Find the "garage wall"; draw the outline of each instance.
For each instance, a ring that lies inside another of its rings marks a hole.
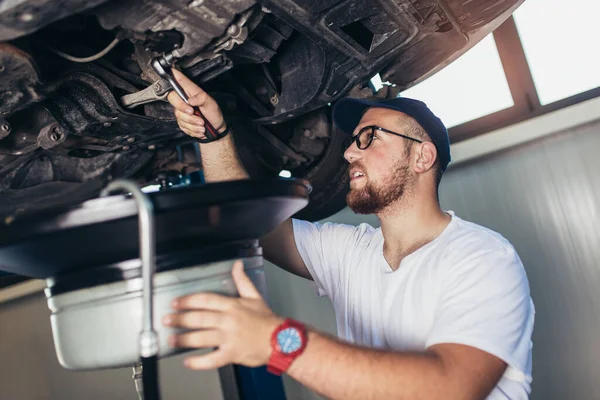
[[[482,160],[456,167],[444,177],[441,192],[441,203],[445,209],[452,209],[460,216],[498,231],[512,242],[522,259],[529,277],[533,300],[536,307],[536,319],[533,338],[533,371],[532,400],[600,399],[600,347],[598,343],[600,322],[600,121],[596,121]]]

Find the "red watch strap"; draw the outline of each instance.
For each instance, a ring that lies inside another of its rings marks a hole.
[[[301,323],[292,319],[288,318],[274,330],[271,340],[272,348],[272,353],[267,365],[267,370],[276,375],[280,375],[287,370],[295,359],[297,357],[303,352],[306,346],[307,338],[306,330],[305,326]],[[302,342],[301,348],[294,352],[289,354],[284,354],[279,347],[277,343],[277,336],[280,331],[291,327],[295,328],[299,331]]]
[[[267,366],[267,371],[276,375],[280,375],[288,369],[294,359],[295,358],[285,356],[280,353],[280,358],[272,355]]]

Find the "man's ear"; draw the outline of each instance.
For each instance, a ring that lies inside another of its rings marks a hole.
[[[426,172],[432,168],[437,158],[437,150],[434,145],[430,142],[424,142],[418,146],[418,152],[416,153],[415,172],[422,173]]]

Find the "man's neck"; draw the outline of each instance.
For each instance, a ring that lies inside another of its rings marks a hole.
[[[421,199],[410,195],[410,198],[403,199],[402,203],[393,205],[378,215],[384,239],[384,255],[393,271],[398,268],[402,259],[439,236],[450,222],[451,217],[442,210],[437,200],[430,196]]]

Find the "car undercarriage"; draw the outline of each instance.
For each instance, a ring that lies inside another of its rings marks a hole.
[[[323,219],[344,207],[348,179],[342,155],[345,137],[334,130],[330,117],[331,104],[343,97],[392,97],[432,75],[465,52],[504,21],[523,0],[404,0],[382,1],[339,0],[316,1],[306,0],[194,0],[190,1],[144,0],[107,1],[103,0],[20,0],[0,3],[0,215],[9,220],[18,215],[79,202],[96,196],[108,181],[119,178],[132,178],[143,186],[158,182],[166,186],[202,169],[198,144],[179,129],[165,94],[172,88],[151,69],[149,60],[166,52],[177,58],[176,66],[216,99],[233,131],[242,162],[253,178],[276,177],[283,169],[312,183],[311,203],[299,216],[311,220]],[[389,85],[374,95],[368,81],[377,73]]]

